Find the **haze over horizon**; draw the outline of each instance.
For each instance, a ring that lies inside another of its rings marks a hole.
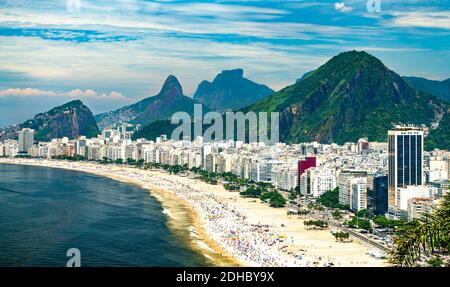
[[[340,52],[351,50],[363,50],[377,57],[391,69],[403,76],[416,76],[442,80],[450,77],[450,2],[441,0],[429,1],[382,1],[382,12],[368,13],[365,0],[329,1],[306,1],[301,0],[281,1],[238,0],[198,1],[154,1],[132,0],[101,1],[81,0],[80,10],[67,9],[67,1],[1,0],[0,8],[0,127],[21,122],[40,112],[74,99],[81,99],[95,114],[111,110],[157,94],[168,74],[174,74],[181,83],[185,94],[191,96],[202,80],[211,80],[222,70],[244,68],[244,77],[278,90],[292,83],[304,73],[316,68]]]

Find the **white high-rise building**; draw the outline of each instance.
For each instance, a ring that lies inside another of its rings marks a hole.
[[[363,196],[367,196],[367,190],[364,195],[362,190],[363,188],[367,189],[367,177],[367,172],[363,171],[351,170],[345,170],[340,173],[338,178],[339,194],[339,203],[347,206],[357,211],[359,207],[364,205],[364,203],[360,204],[360,200]],[[357,198],[355,200],[355,194]]]
[[[318,197],[327,191],[332,190],[337,186],[336,178],[335,174],[332,169],[326,168],[312,168],[310,173],[311,175],[311,193],[314,197]]]
[[[354,211],[358,211],[362,210],[367,209],[367,178],[362,177],[358,177],[356,178],[352,178],[350,181],[350,209]]]
[[[29,149],[33,146],[34,142],[34,131],[33,129],[25,128],[18,132],[18,138],[19,152],[22,153],[27,153]]]

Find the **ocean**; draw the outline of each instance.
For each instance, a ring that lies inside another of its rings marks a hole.
[[[0,266],[55,266],[64,267],[69,259],[66,255],[67,249],[76,248],[80,251],[81,266],[209,266],[216,265],[207,254],[203,254],[200,249],[192,248],[192,231],[185,215],[178,218],[185,218],[176,232],[170,226],[169,212],[164,210],[160,203],[146,190],[137,186],[120,182],[107,178],[81,172],[42,167],[0,164]],[[184,211],[175,209],[172,213]]]

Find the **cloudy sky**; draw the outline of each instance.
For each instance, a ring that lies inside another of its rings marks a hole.
[[[212,80],[222,69],[243,68],[246,77],[277,90],[293,82],[305,72],[315,69],[337,53],[348,50],[364,50],[378,57],[389,67],[402,75],[412,75],[444,80],[450,75],[450,0],[381,0],[381,11],[369,13],[366,0],[315,1],[299,0],[236,0],[198,1],[92,0],[0,0],[0,127],[23,121],[37,113],[72,99],[81,99],[96,113],[107,111],[133,102],[158,92],[164,79],[170,74],[175,74],[183,86],[185,94],[191,96],[201,80]]]

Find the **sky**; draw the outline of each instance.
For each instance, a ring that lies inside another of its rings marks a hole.
[[[278,90],[293,83],[304,73],[315,69],[340,52],[351,50],[363,50],[381,59],[390,68],[403,76],[419,76],[442,81],[450,76],[450,0],[355,0],[323,1],[291,0],[248,0],[186,1],[164,0],[157,1],[127,0],[0,0],[0,127],[22,122],[38,113],[74,99],[81,99],[95,114],[115,109],[158,93],[166,77],[172,73],[178,78],[186,95],[192,96],[201,80],[212,80],[222,70],[243,68],[245,77]],[[368,9],[368,2],[380,1],[380,9]]]

